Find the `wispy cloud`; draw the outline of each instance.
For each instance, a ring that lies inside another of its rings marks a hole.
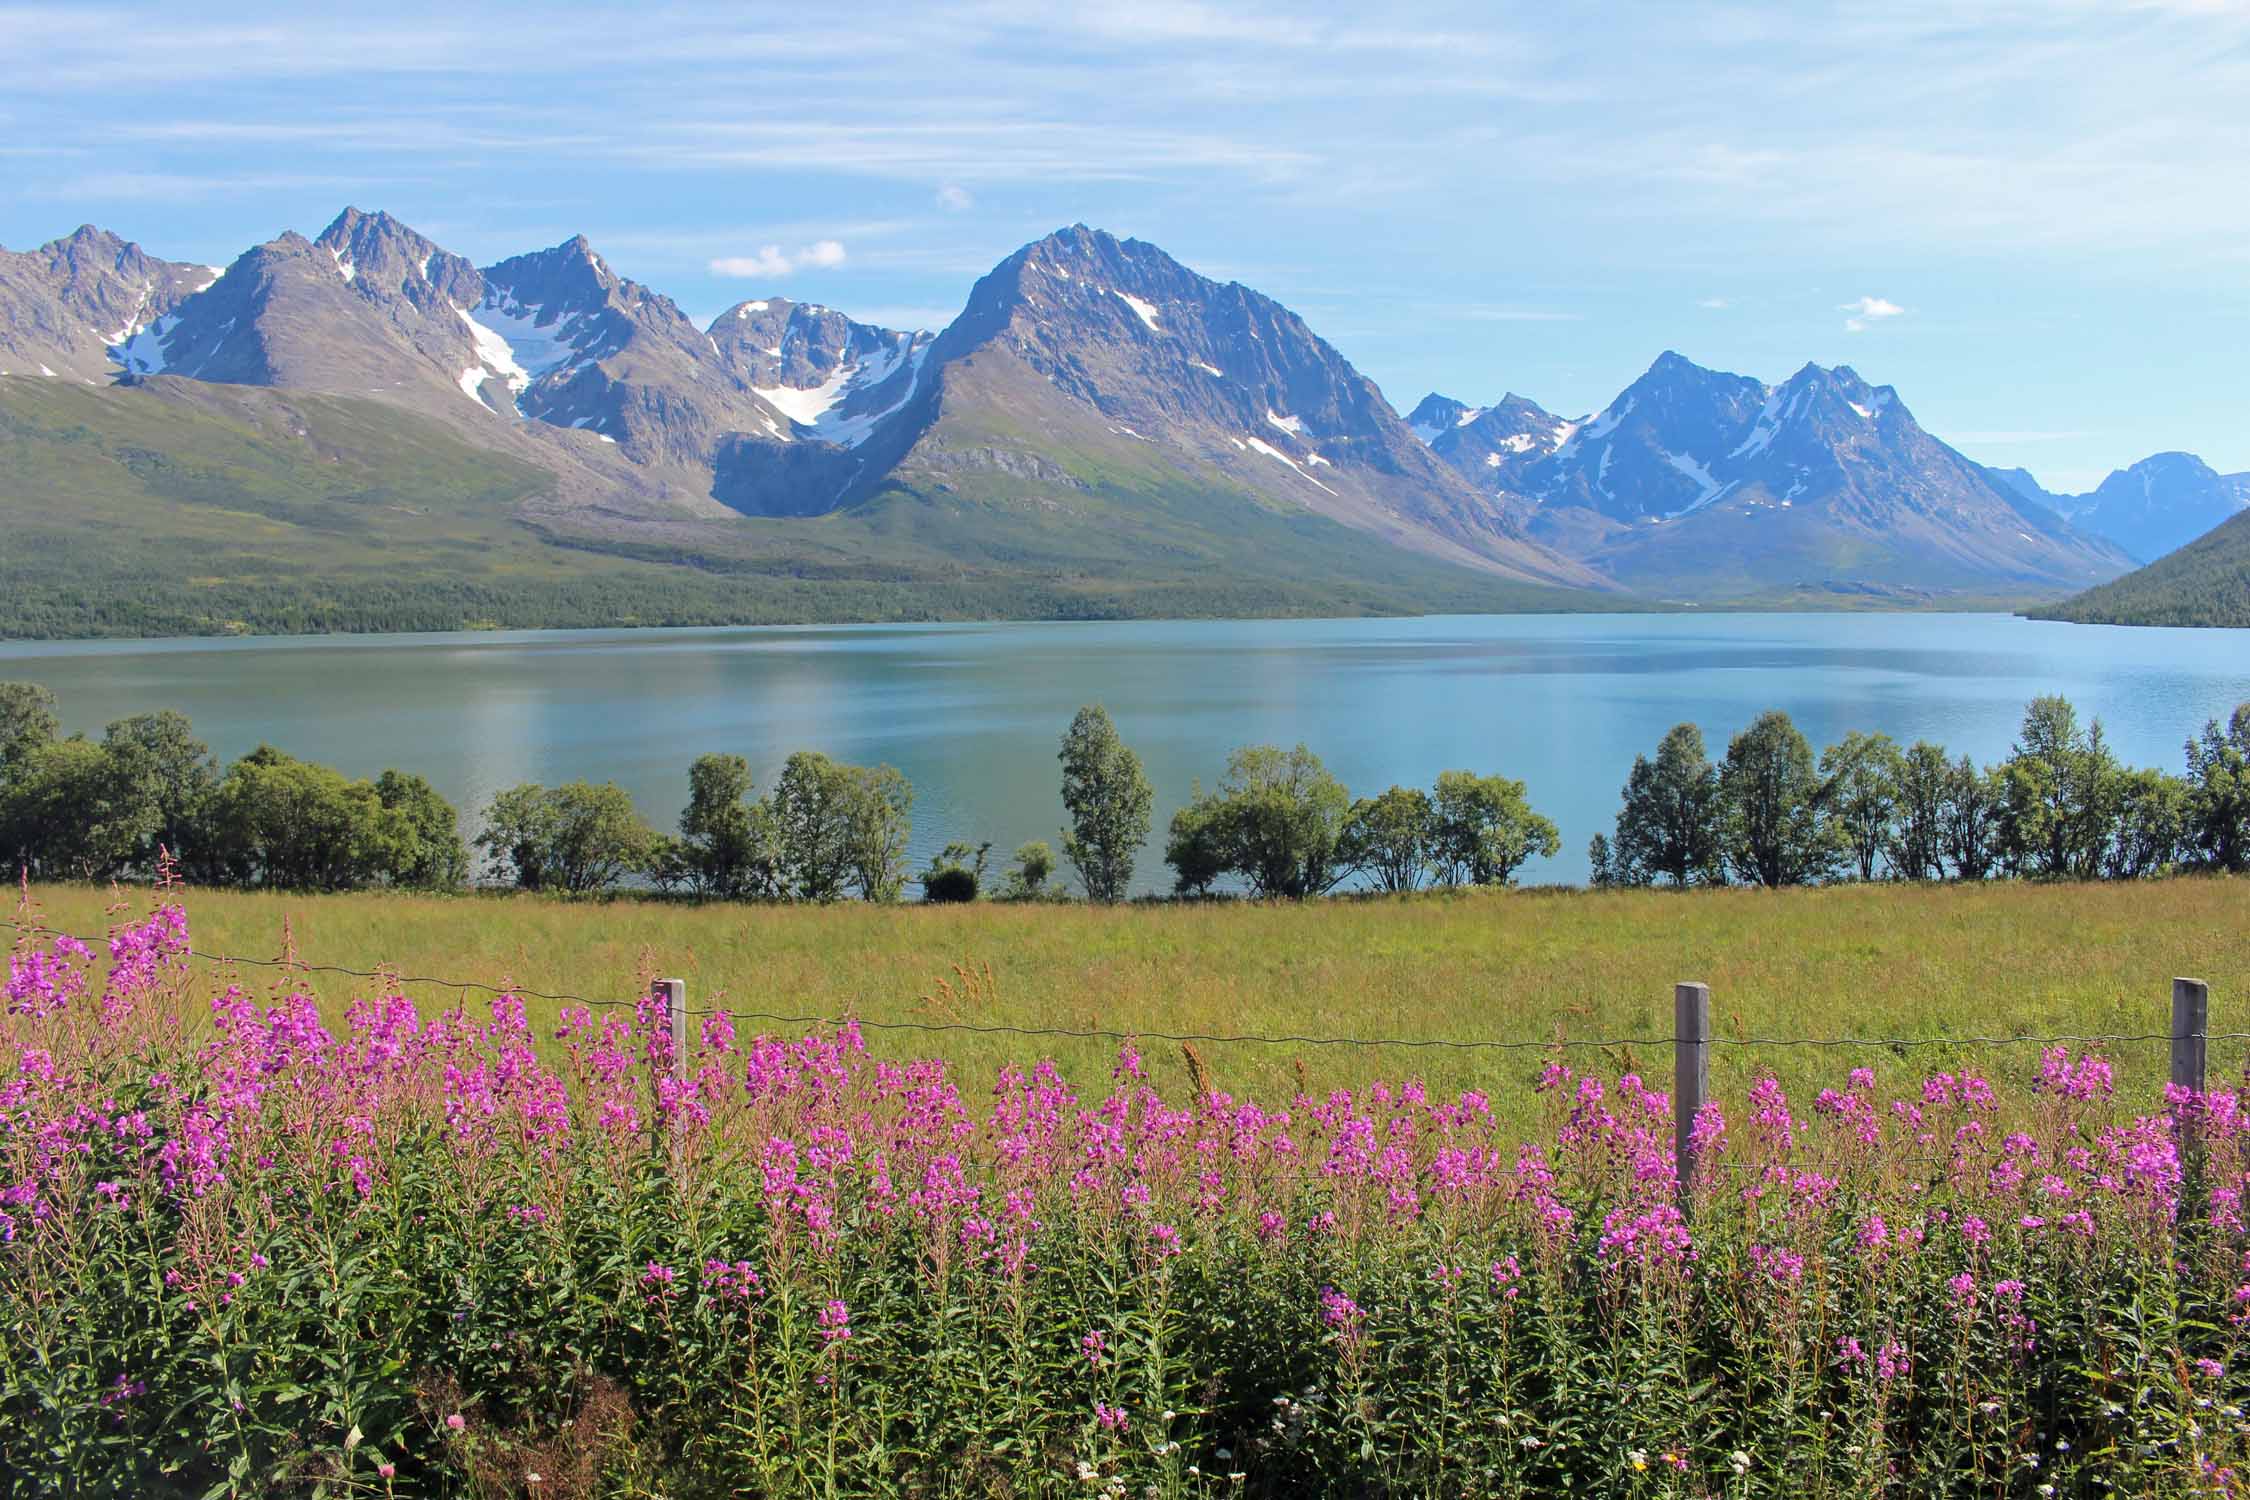
[[[936,205],[949,212],[965,212],[973,206],[974,200],[970,193],[956,184],[949,183],[939,188],[935,196]]]
[[[1875,323],[1903,315],[1907,309],[1885,298],[1874,296],[1863,296],[1838,306],[1837,310],[1848,314],[1844,327],[1847,332],[1854,333],[1862,332]]]
[[[1724,297],[1707,297],[1698,299],[1697,307],[1709,310],[1723,310],[1731,308],[1734,304],[1732,299]]]
[[[714,275],[731,278],[781,278],[805,268],[830,269],[843,265],[848,256],[842,243],[833,239],[824,239],[805,246],[793,253],[786,253],[777,245],[765,245],[750,255],[719,257],[708,261],[708,270]]]

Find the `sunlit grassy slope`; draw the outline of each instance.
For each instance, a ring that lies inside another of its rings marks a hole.
[[[791,1015],[1121,1030],[1469,1040],[1669,1036],[1673,981],[1708,981],[1718,1030],[1726,1035],[1933,1037],[2165,1031],[2171,978],[2191,974],[2212,984],[2213,1031],[2250,1031],[2250,881],[2195,878],[2143,884],[1840,888],[1786,892],[1507,892],[1272,906],[705,907],[656,903],[568,904],[530,898],[189,894],[194,939],[204,951],[271,958],[291,943],[301,960],[604,997],[631,996],[648,973],[685,976],[693,1003]],[[1383,1076],[1491,1091],[1497,1107],[1530,1118],[1539,1053],[1204,1042],[1199,1049],[1219,1087],[1269,1098],[1295,1088],[1298,1068],[1319,1088]],[[1741,1087],[1753,1066],[1771,1066],[1785,1082],[1816,1087],[1863,1063],[1892,1078],[1966,1065],[2027,1077],[2038,1049],[1716,1049],[1718,1086]],[[870,1032],[881,1053],[945,1056],[987,1079],[994,1064],[1055,1056],[1082,1085],[1106,1079],[1115,1044],[1066,1038]],[[84,933],[101,927],[109,892],[56,887],[34,892],[48,922]],[[2162,1042],[2111,1046],[2127,1094],[2162,1086]],[[1636,1044],[1602,1052],[1598,1066],[1670,1073],[1669,1049]],[[315,975],[312,988],[336,1011],[367,985]],[[2213,1042],[2214,1075],[2241,1072],[2244,1044]],[[1179,1049],[1150,1041],[1150,1064],[1182,1078]],[[427,1010],[451,1003],[454,991],[408,985]],[[264,989],[273,972],[246,968],[244,981]],[[955,966],[992,977],[966,987]]]

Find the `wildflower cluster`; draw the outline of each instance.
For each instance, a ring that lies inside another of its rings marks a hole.
[[[1642,1079],[1547,1068],[1542,1138],[1512,1140],[1484,1096],[1389,1082],[1264,1105],[1212,1088],[1168,1098],[1130,1048],[1094,1098],[1042,1062],[969,1088],[940,1060],[872,1057],[856,1027],[792,1040],[744,1034],[718,1016],[675,1043],[658,1013],[568,1011],[538,1027],[516,997],[430,1013],[396,992],[325,1007],[307,990],[203,992],[185,965],[186,915],[170,906],[115,933],[106,961],[65,939],[18,946],[0,1024],[0,1464],[8,1492],[259,1492],[314,1482],[404,1496],[617,1472],[677,1493],[1016,1495],[2233,1493],[2247,1461],[2241,1341],[2250,1336],[2250,1112],[2235,1089],[2129,1105],[2101,1057],[2050,1052],[2019,1085],[1943,1072],[1892,1098],[1856,1070],[1800,1108],[1770,1076],[1694,1121],[1700,1170],[1682,1202],[1669,1098]]]

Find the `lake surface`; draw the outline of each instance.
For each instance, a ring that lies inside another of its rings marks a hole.
[[[1527,780],[1532,803],[1561,827],[1563,854],[1526,869],[1525,881],[1582,881],[1589,836],[1609,830],[1631,762],[1682,719],[1701,723],[1713,753],[1764,708],[1786,709],[1818,748],[1856,727],[1933,740],[1986,761],[2005,755],[2030,697],[2060,691],[2101,721],[2126,761],[2181,769],[2184,739],[2250,696],[2250,632],[2081,627],[1988,614],[1690,614],[1289,621],[1059,623],[495,633],[0,645],[0,679],[44,682],[58,694],[67,728],[94,734],[116,717],[165,706],[182,710],[223,757],[267,742],[363,776],[393,765],[429,776],[470,822],[494,792],[521,781],[617,780],[660,828],[674,824],[693,757],[714,749],[746,755],[762,789],[796,748],[900,767],[915,785],[914,867],[949,840],[993,841],[996,856],[1061,827],[1056,744],[1078,704],[1101,700],[1144,760],[1158,793],[1157,824],[1136,884],[1166,886],[1161,829],[1196,781],[1216,782],[1233,746],[1305,741],[1357,795],[1463,767]]]

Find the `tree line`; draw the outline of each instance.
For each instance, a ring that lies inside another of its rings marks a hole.
[[[616,783],[519,784],[491,799],[474,840],[464,840],[456,810],[424,778],[394,769],[361,780],[264,745],[223,768],[181,714],[165,710],[112,722],[99,739],[61,735],[52,692],[32,684],[0,683],[0,859],[32,879],[97,881],[150,873],[165,856],[192,882],[242,888],[459,890],[474,882],[578,896],[635,887],[728,901],[898,901],[916,884],[927,901],[1059,899],[1065,863],[1089,900],[1123,901],[1150,836],[1154,796],[1142,763],[1099,704],[1080,709],[1061,740],[1061,848],[1034,839],[995,872],[991,845],[948,844],[916,875],[906,865],[915,789],[895,767],[851,765],[811,750],[792,754],[762,796],[743,756],[707,753],[689,767],[689,798],[671,833],[653,827]],[[1589,852],[1595,885],[1807,884],[1843,879],[2136,878],[2182,869],[2250,869],[2250,703],[2186,743],[2186,774],[2125,767],[2062,697],[2032,702],[2009,758],[1986,768],[1925,741],[1902,748],[1885,734],[1852,733],[1817,756],[1785,713],[1765,713],[1711,762],[1699,727],[1682,723],[1632,766],[1613,833],[1595,836]],[[1356,799],[1306,746],[1238,748],[1214,788],[1197,787],[1166,828],[1162,855],[1183,898],[1236,890],[1261,899],[1307,899],[1350,885],[1396,893],[1432,886],[1509,885],[1529,859],[1559,851],[1557,827],[1531,807],[1524,782],[1463,770]]]
[[[1613,833],[1594,836],[1588,853],[1595,884],[1620,886],[1746,884],[1774,887],[1845,879],[1978,880],[1995,877],[2135,879],[2189,869],[2241,872],[2250,868],[2250,702],[2237,707],[2225,726],[2214,720],[2185,744],[2186,774],[2123,766],[2108,746],[2099,719],[2083,725],[2067,698],[2034,698],[2007,759],[1986,767],[1925,740],[1901,748],[1889,735],[1853,732],[1818,755],[1785,713],[1769,711],[1732,739],[1718,764],[1709,759],[1700,728],[1685,722],[1665,734],[1653,757],[1635,757]]]

